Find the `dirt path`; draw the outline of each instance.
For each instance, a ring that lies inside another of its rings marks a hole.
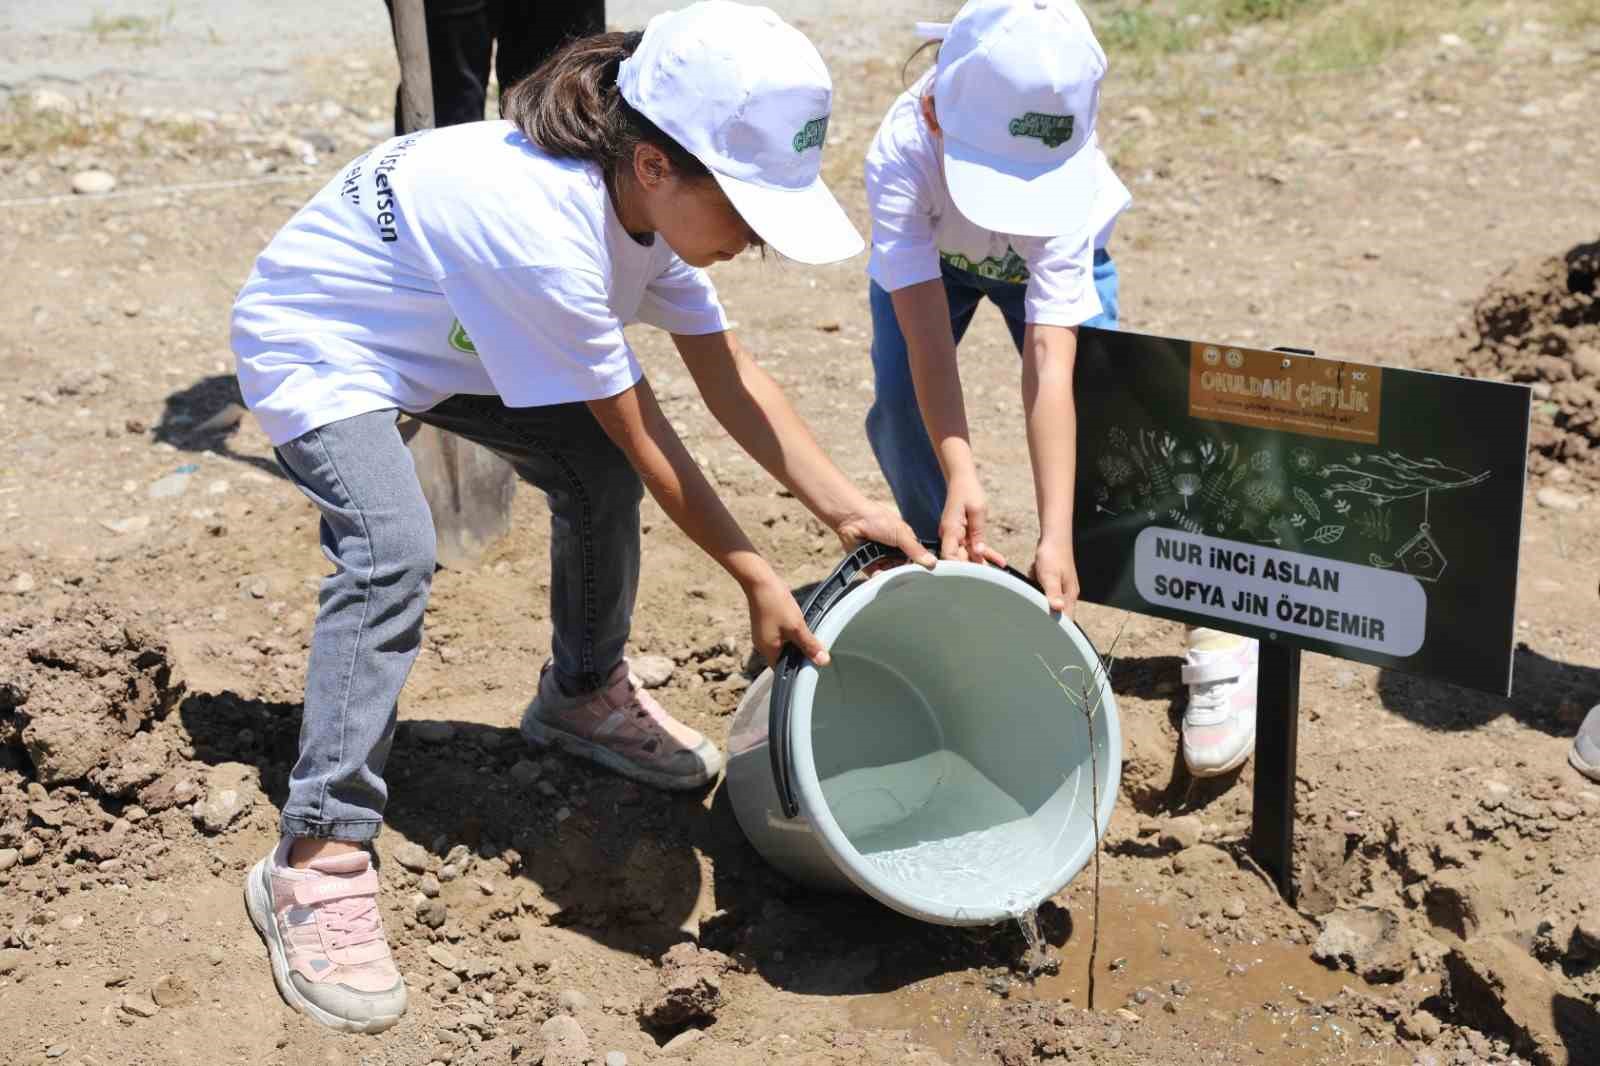
[[[95,1064],[211,1062],[453,1064],[539,1061],[549,1017],[572,1014],[598,1060],[614,1049],[634,1063],[1374,1063],[1583,1062],[1595,1027],[1600,793],[1564,764],[1577,719],[1600,695],[1600,513],[1591,463],[1540,464],[1523,541],[1516,694],[1500,700],[1320,657],[1307,657],[1299,773],[1301,910],[1285,909],[1244,856],[1252,772],[1203,787],[1174,770],[1178,627],[1088,606],[1083,625],[1102,647],[1126,624],[1115,682],[1126,739],[1123,795],[1108,842],[1097,1009],[1084,1009],[1088,887],[1080,878],[1047,917],[1062,969],[1031,984],[1017,969],[1020,936],[959,934],[900,920],[861,900],[812,898],[771,873],[742,839],[722,793],[666,801],[581,765],[527,755],[513,728],[546,646],[546,511],[531,492],[518,495],[516,531],[475,572],[441,572],[389,769],[385,918],[414,993],[410,1015],[381,1039],[333,1038],[279,1002],[238,899],[239,877],[270,843],[295,740],[305,644],[322,560],[310,507],[278,477],[253,423],[230,424],[226,309],[254,254],[313,189],[387,125],[394,66],[378,4],[89,4],[74,0],[0,18],[0,208],[4,340],[0,351],[0,906],[0,1061]],[[1297,19],[1175,31],[1167,11],[1224,11],[1225,4],[1094,5],[1116,64],[1106,101],[1106,141],[1137,199],[1116,240],[1129,328],[1209,339],[1298,346],[1396,365],[1493,367],[1470,353],[1473,305],[1501,275],[1600,236],[1593,101],[1600,98],[1600,24],[1553,0],[1537,4],[1338,4]],[[822,269],[740,260],[716,275],[738,328],[854,476],[884,492],[860,428],[870,392],[862,263]],[[726,581],[650,504],[635,650],[676,660],[662,699],[719,740],[746,681],[742,606]],[[824,44],[840,91],[828,168],[848,208],[862,221],[860,154],[896,86],[919,4],[849,5],[779,5]],[[752,534],[798,585],[826,572],[837,546],[708,422],[662,338],[635,337],[656,389]],[[1032,505],[1014,361],[997,316],[983,312],[963,352],[977,438],[1004,551],[1027,559]],[[721,992],[652,1027],[664,986],[706,973]],[[1326,924],[1350,944],[1344,970],[1311,959]],[[110,196],[72,197],[73,176],[102,167],[117,179]],[[55,747],[23,749],[17,707],[57,731]],[[1393,52],[1376,46],[1395,6],[1413,12]],[[1343,53],[1334,30],[1371,28]],[[658,6],[614,4],[614,22]]]

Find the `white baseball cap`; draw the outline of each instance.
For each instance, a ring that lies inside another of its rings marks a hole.
[[[1028,236],[1057,236],[1078,233],[1089,221],[1097,185],[1095,127],[1101,82],[1107,70],[1107,60],[1084,13],[1073,0],[969,0],[949,25],[920,23],[918,31],[942,39],[933,87],[938,122],[942,130],[946,181],[957,208],[971,221],[993,231]]]
[[[745,221],[780,254],[805,264],[823,264],[849,258],[863,249],[865,243],[820,177],[821,152],[831,111],[832,85],[824,62],[809,40],[768,8],[718,0],[704,0],[651,18],[636,51],[619,66],[618,87],[625,100],[706,166]]]

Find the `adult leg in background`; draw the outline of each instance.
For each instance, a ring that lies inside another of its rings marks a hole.
[[[486,0],[425,0],[424,6],[431,76],[435,127],[483,120],[497,3]],[[395,112],[395,130],[397,135],[404,132],[399,93],[397,88]],[[392,28],[393,0],[384,0],[390,11]]]
[[[506,91],[572,39],[605,32],[605,0],[497,0],[495,71],[502,100]]]

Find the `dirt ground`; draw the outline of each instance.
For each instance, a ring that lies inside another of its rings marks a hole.
[[[518,493],[515,529],[475,570],[440,572],[388,770],[384,919],[413,996],[407,1017],[379,1038],[332,1036],[281,1004],[239,897],[242,874],[271,844],[295,745],[306,642],[322,573],[313,508],[276,473],[264,435],[234,410],[226,313],[255,253],[321,182],[386,131],[395,75],[385,24],[355,4],[63,3],[0,16],[0,518],[0,1062],[100,1066],[216,1062],[422,1064],[636,1063],[977,1064],[1600,1062],[1600,790],[1567,768],[1565,750],[1585,710],[1600,698],[1600,467],[1595,466],[1596,310],[1591,243],[1600,237],[1599,18],[1588,3],[1168,2],[1088,5],[1112,52],[1102,136],[1137,200],[1116,236],[1126,328],[1208,340],[1306,346],[1332,356],[1534,382],[1535,452],[1522,547],[1515,694],[1498,698],[1318,656],[1306,658],[1297,784],[1299,907],[1284,905],[1246,853],[1253,768],[1215,783],[1189,781],[1176,757],[1179,627],[1088,605],[1079,620],[1101,648],[1122,632],[1114,680],[1125,737],[1123,793],[1106,843],[1095,1003],[1087,1002],[1092,879],[1080,876],[1042,915],[1055,972],[1029,976],[1016,929],[963,932],[916,924],[862,899],[813,896],[773,873],[742,838],[723,791],[666,799],[581,764],[527,752],[514,729],[547,647],[547,513],[535,492]],[[870,395],[863,262],[819,269],[749,258],[714,273],[743,340],[775,374],[847,471],[886,496],[860,426]],[[743,605],[733,586],[646,502],[646,564],[632,647],[674,660],[663,702],[720,741],[747,680]],[[839,88],[827,164],[835,189],[862,225],[861,153],[900,81],[917,6],[775,3],[819,41]],[[708,421],[665,338],[634,333],[655,389],[753,537],[797,587],[826,573],[838,546]],[[984,311],[962,351],[970,406],[1002,549],[1026,561],[1034,522],[1015,361],[998,316]],[[612,4],[612,22],[631,25],[661,4]]]

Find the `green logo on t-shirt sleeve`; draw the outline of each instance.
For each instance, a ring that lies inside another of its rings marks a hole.
[[[1029,112],[1010,121],[1008,128],[1012,136],[1037,138],[1048,148],[1056,148],[1072,139],[1076,118],[1071,115],[1055,115],[1033,112]]]
[[[447,343],[453,348],[468,355],[477,355],[477,351],[472,341],[459,320],[453,320]]]
[[[792,143],[796,154],[814,147],[820,148],[824,142],[830,116],[825,115],[807,122],[795,136]]]

